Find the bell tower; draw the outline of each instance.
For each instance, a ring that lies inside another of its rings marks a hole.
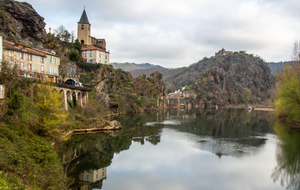
[[[78,23],[78,27],[77,38],[81,44],[90,45],[91,45],[91,24],[89,23],[87,15],[85,9],[84,10],[81,17],[79,22]]]

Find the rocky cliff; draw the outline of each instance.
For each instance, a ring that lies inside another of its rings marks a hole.
[[[38,47],[42,48],[42,42],[45,39],[46,35],[44,18],[39,15],[34,9],[31,5],[26,2],[19,2],[11,0],[0,0],[0,29],[1,35],[3,35],[6,40],[21,44],[26,44],[31,46]]]
[[[197,63],[194,64],[189,67],[184,69],[165,80],[167,87],[175,89],[186,86],[188,90],[193,90],[197,95],[197,101],[204,100],[206,104],[213,105],[239,104],[258,103],[266,102],[272,97],[275,84],[274,78],[271,74],[271,71],[268,65],[261,58],[241,52],[235,52],[233,54],[209,58],[205,58]]]

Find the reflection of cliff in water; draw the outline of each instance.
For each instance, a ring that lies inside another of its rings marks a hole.
[[[257,111],[249,113],[242,109],[221,109],[219,110],[189,110],[186,112],[183,110],[172,110],[166,114],[169,120],[175,120],[182,123],[181,125],[166,125],[165,127],[192,134],[198,136],[196,140],[198,142],[195,146],[203,150],[210,151],[220,157],[224,155],[239,156],[246,154],[252,154],[258,152],[265,143],[267,139],[266,134],[273,134],[272,126],[274,118],[273,113],[269,112],[261,112]]]
[[[287,189],[291,189],[300,190],[300,131],[289,131],[290,124],[285,123],[277,120],[274,127],[276,132],[278,136],[281,140],[280,144],[276,147],[278,148],[276,155],[277,159],[277,165],[273,172],[272,177],[275,182],[279,180],[282,186]]]
[[[80,178],[85,171],[94,171],[100,168],[104,168],[110,165],[113,158],[114,153],[118,153],[129,148],[131,144],[132,140],[140,142],[142,145],[146,140],[154,145],[160,142],[160,134],[162,125],[154,126],[144,126],[145,119],[150,120],[152,119],[151,115],[145,116],[140,116],[137,115],[133,116],[124,116],[120,121],[123,127],[120,131],[116,132],[106,133],[80,134],[71,136],[71,138],[62,145],[57,145],[57,147],[61,147],[60,152],[63,166],[64,165],[67,176],[76,180],[71,186],[72,189],[76,189],[93,187],[97,187],[101,188],[103,179],[96,181],[93,183],[89,182],[88,187],[87,182],[83,182]],[[157,119],[156,115],[153,114],[153,119]],[[83,184],[86,184],[84,187]]]

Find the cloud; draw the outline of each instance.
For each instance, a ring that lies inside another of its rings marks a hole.
[[[275,154],[276,150],[276,140],[269,136],[264,149],[264,153],[257,154],[240,158],[229,156],[224,156],[220,159],[214,154],[208,151],[200,150],[194,146],[199,139],[197,135],[179,132],[170,128],[164,128],[161,137],[161,142],[155,146],[147,142],[143,145],[133,141],[129,150],[114,155],[111,165],[107,167],[107,179],[103,183],[103,189],[174,189],[178,190],[197,189],[228,189],[281,189],[280,184],[273,182],[270,176],[276,164]]]
[[[77,33],[77,25],[85,4],[89,20],[92,25],[92,36],[99,38],[105,38],[107,42],[107,48],[111,51],[110,62],[147,62],[168,67],[178,67],[187,66],[205,57],[209,57],[223,47],[228,50],[236,51],[245,50],[250,53],[261,56],[268,61],[281,61],[290,60],[293,42],[299,39],[300,27],[300,1],[292,0],[283,1],[275,0],[227,0],[222,2],[214,0],[187,0],[183,1],[175,0],[121,0],[103,1],[93,0],[87,1],[71,0],[60,1],[56,0],[48,1],[28,0],[40,15],[44,17],[48,27],[55,28],[62,24],[70,31]]]

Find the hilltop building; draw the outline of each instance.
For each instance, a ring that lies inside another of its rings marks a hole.
[[[83,48],[82,52],[82,56],[85,62],[91,63],[95,63],[109,64],[109,53],[106,49],[106,43],[105,39],[98,39],[94,37],[91,36],[91,24],[90,24],[85,10],[84,10],[80,19],[78,23],[78,27],[77,38],[81,44],[85,45]]]
[[[221,56],[228,55],[234,53],[231,51],[225,51],[225,50],[223,47],[219,52],[215,53],[215,56]]]

